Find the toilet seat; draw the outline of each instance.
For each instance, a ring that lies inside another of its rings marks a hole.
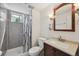
[[[37,39],[38,46],[34,47],[33,46],[30,50],[29,48],[29,55],[32,56],[36,56],[40,55],[41,52],[44,47],[44,40],[46,40],[46,38],[40,37]]]
[[[34,47],[29,50],[29,54],[34,55],[38,55],[37,52],[38,54],[41,50],[41,48],[39,47]]]
[[[29,52],[34,53],[40,51],[42,49],[39,47],[34,47],[30,49]]]

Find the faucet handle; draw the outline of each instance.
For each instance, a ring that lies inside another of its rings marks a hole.
[[[63,37],[59,36],[59,40],[61,40],[61,38]]]

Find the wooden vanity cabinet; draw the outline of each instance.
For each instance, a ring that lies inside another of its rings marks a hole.
[[[63,52],[57,49],[55,55],[58,56],[69,56],[69,54]]]
[[[74,56],[79,56],[79,45],[76,52],[76,55]]]
[[[49,45],[45,43],[44,44],[44,55],[47,56],[52,56],[53,55],[54,56],[56,51],[55,50],[54,48],[53,48]]]
[[[69,56],[69,54],[63,52],[58,49],[55,48],[45,43],[44,44],[44,56]]]

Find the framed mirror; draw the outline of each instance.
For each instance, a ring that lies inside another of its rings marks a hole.
[[[54,22],[54,31],[75,31],[75,9],[74,4],[66,3],[62,3],[64,4],[61,4],[57,7],[54,9],[54,17],[55,15]]]

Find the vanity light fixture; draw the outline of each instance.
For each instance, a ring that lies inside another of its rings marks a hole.
[[[49,30],[53,30],[53,21],[55,17],[53,12],[52,11],[49,15],[50,20],[49,29]]]
[[[73,5],[75,6],[75,13],[78,14],[79,17],[79,4],[77,3]],[[77,20],[77,25],[79,25],[79,20]]]
[[[74,3],[75,9],[75,14],[76,12],[79,16],[79,4],[77,2],[75,5]]]
[[[55,17],[53,12],[49,14],[50,21],[51,19],[52,21]]]
[[[79,3],[75,3],[74,6],[75,6],[75,10],[79,9]]]

